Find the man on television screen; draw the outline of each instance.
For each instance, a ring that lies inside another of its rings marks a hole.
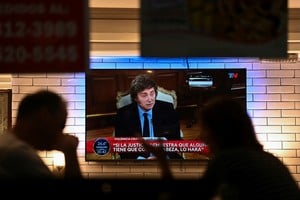
[[[150,75],[146,74],[139,74],[135,78],[131,83],[129,91],[131,103],[121,108],[117,109],[115,128],[115,137],[137,137],[141,136],[145,139],[158,138],[165,140],[181,140],[180,126],[177,114],[172,103],[162,101],[157,99],[158,87],[155,81],[151,79]],[[156,159],[147,152],[123,152],[119,154],[121,159]],[[182,159],[182,156],[177,152],[167,152],[168,158],[171,159]]]

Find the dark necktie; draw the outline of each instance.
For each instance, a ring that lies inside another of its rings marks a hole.
[[[143,113],[144,119],[143,135],[143,137],[149,137],[150,136],[149,131],[149,121],[147,116],[148,114],[147,113]]]

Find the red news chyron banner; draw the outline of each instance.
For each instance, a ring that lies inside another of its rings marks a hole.
[[[145,150],[139,139],[134,137],[126,138],[106,137],[108,138],[99,138],[93,141],[87,141],[87,152],[90,153],[94,152],[100,155],[104,155],[107,153],[123,153],[121,152],[131,153],[144,152]],[[166,152],[190,153],[208,154],[208,148],[206,144],[201,141],[197,140],[154,140],[148,139],[147,141],[152,145],[158,146],[162,146]]]

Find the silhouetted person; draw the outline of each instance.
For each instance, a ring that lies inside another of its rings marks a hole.
[[[246,109],[237,101],[228,97],[218,97],[208,102],[200,111],[199,118],[201,129],[200,138],[208,145],[211,156],[206,170],[200,179],[197,186],[193,186],[194,192],[191,187],[190,192],[199,193],[199,198],[204,199],[211,199],[215,197],[221,197],[221,199],[228,199],[233,200],[238,199],[245,200],[249,199],[288,200],[293,200],[300,199],[299,189],[296,182],[285,165],[276,157],[272,154],[263,150],[263,146],[257,140],[254,128]],[[164,178],[172,179],[172,175],[169,169],[164,153],[161,148],[155,148],[146,143],[146,141],[142,141],[147,149],[156,154],[160,161]]]
[[[44,151],[57,150],[62,152],[65,157],[65,161],[64,178],[69,179],[77,179],[82,177],[77,156],[77,148],[79,141],[77,137],[63,133],[67,117],[67,107],[65,100],[60,96],[52,91],[43,90],[30,94],[29,94],[22,99],[19,105],[17,112],[16,122],[11,131],[0,136],[0,179],[52,179],[56,177],[45,164],[36,151]]]

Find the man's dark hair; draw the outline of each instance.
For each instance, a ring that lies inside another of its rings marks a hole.
[[[131,99],[134,103],[134,100],[137,96],[138,93],[146,89],[154,88],[156,94],[157,96],[157,87],[158,87],[156,83],[151,77],[150,75],[146,74],[140,74],[139,76],[138,74],[135,78],[131,83],[130,91]]]
[[[28,95],[24,97],[20,103],[18,108],[17,121],[28,118],[29,117],[33,115],[41,109],[46,108],[49,112],[54,114],[62,111],[62,107],[65,103],[64,99],[56,93],[51,91],[45,90],[41,90],[34,93]]]

